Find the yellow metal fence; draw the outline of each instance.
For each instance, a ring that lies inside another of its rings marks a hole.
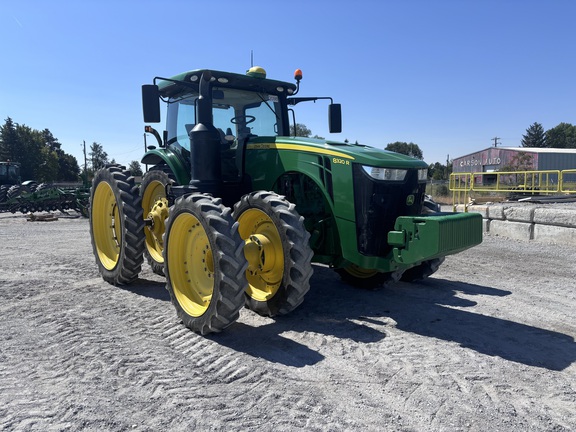
[[[564,170],[523,171],[511,172],[484,172],[462,173],[451,173],[449,187],[452,194],[453,207],[459,204],[464,204],[466,212],[471,193],[476,192],[485,196],[495,196],[500,193],[516,194],[530,196],[530,195],[567,194],[576,193],[576,169]]]

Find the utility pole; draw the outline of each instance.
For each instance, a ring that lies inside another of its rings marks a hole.
[[[88,184],[87,162],[85,140],[83,140],[83,146],[84,164],[84,169],[85,185],[83,186],[87,186]]]
[[[498,147],[496,146],[500,143],[497,141],[501,139],[499,137],[495,137],[491,139],[494,141],[494,147]]]

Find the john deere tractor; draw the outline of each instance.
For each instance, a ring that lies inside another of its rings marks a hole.
[[[255,67],[242,74],[203,69],[186,72],[171,78],[156,77],[151,85],[142,86],[144,122],[157,124],[161,119],[160,100],[166,104],[166,129],[160,133],[148,125],[145,130],[156,137],[157,145],[149,146],[141,162],[150,166],[139,187],[124,166],[110,166],[97,172],[93,180],[90,211],[92,244],[97,264],[104,279],[114,285],[127,284],[137,279],[145,256],[155,273],[165,275],[169,294],[180,318],[191,329],[202,334],[222,330],[236,320],[243,305],[264,316],[287,314],[301,304],[309,288],[314,262],[332,267],[347,282],[362,287],[372,287],[401,279],[408,281],[423,279],[436,271],[446,255],[457,253],[482,242],[481,216],[477,214],[428,213],[424,207],[427,165],[420,160],[363,145],[291,136],[291,126],[296,126],[295,105],[312,101],[329,100],[328,116],[330,133],[341,132],[341,107],[327,97],[297,97],[302,73],[297,69],[294,84],[268,79],[263,68]]]

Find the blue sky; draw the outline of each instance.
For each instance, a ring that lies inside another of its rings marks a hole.
[[[250,52],[254,51],[254,63],[265,68],[270,78],[292,81],[295,68],[303,69],[300,96],[331,96],[343,106],[343,133],[330,135],[327,130],[327,107],[323,103],[298,105],[297,121],[306,124],[314,134],[383,148],[392,141],[412,141],[420,146],[428,163],[441,162],[491,146],[495,136],[503,146],[518,146],[527,127],[538,121],[546,130],[562,122],[576,123],[576,25],[576,2],[569,0],[463,0],[249,1],[161,1],[62,1],[0,0],[0,39],[3,43],[0,65],[0,113],[2,124],[7,117],[36,129],[49,128],[65,150],[82,161],[82,141],[101,143],[109,157],[126,164],[143,156],[143,126],[140,89],[156,76],[171,76],[190,69],[209,68],[242,73],[250,66]]]

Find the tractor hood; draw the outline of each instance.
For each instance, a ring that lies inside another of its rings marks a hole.
[[[288,150],[313,153],[345,159],[355,163],[377,167],[400,168],[427,168],[428,166],[424,161],[401,154],[385,150],[357,144],[351,144],[343,142],[328,140],[297,137],[289,137],[279,136],[274,138],[274,143],[270,142],[270,138],[263,137],[251,138],[248,145],[248,149],[267,148],[275,148],[279,150]]]

